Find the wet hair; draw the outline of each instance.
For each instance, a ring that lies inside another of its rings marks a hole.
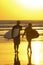
[[[20,21],[17,21],[17,24],[20,24]]]
[[[32,26],[31,22],[30,24],[29,22],[29,26]]]
[[[32,27],[32,24],[30,23],[27,25],[30,27]]]

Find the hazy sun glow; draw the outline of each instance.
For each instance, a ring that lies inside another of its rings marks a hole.
[[[43,20],[43,0],[0,0],[0,20]]]
[[[19,4],[23,7],[24,5],[25,8],[29,8],[34,9],[35,8],[36,9],[41,8],[43,4],[43,0],[17,0],[15,1],[19,3],[17,4]]]

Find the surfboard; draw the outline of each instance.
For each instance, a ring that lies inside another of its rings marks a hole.
[[[39,34],[36,30],[32,29],[31,35],[31,39],[33,39],[39,37]],[[12,39],[11,32],[13,30],[9,30],[4,36],[4,38],[8,39]]]
[[[11,32],[11,30],[9,30],[4,36],[4,38],[8,39],[12,39]]]
[[[4,36],[4,38],[8,39],[12,39],[11,32],[12,34],[12,30],[9,30]],[[14,29],[13,37],[16,37],[19,33],[19,29]]]
[[[38,31],[37,31],[34,29],[32,29],[31,33],[31,37],[32,39],[35,38],[39,37],[39,35]]]

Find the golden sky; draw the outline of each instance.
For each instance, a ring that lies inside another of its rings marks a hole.
[[[0,0],[0,20],[43,20],[43,0]]]

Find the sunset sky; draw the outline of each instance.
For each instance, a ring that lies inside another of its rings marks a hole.
[[[0,20],[43,20],[43,0],[0,0]]]

